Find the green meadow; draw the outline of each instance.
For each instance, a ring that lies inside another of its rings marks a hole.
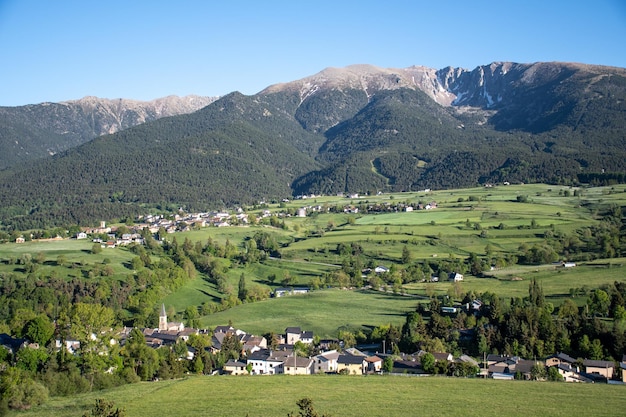
[[[453,285],[448,282],[405,284],[405,295],[372,291],[330,289],[314,291],[309,294],[269,299],[259,302],[242,304],[221,312],[205,316],[201,320],[202,326],[213,327],[231,322],[237,327],[256,334],[263,334],[270,331],[283,332],[286,327],[296,325],[314,332],[321,337],[336,337],[338,328],[345,326],[355,329],[365,330],[383,324],[403,325],[405,318],[405,313],[416,309],[419,302],[427,302],[426,294],[448,295]],[[549,265],[537,267],[513,267],[494,272],[488,279],[466,276],[463,282],[457,284],[463,292],[472,291],[479,293],[489,291],[506,298],[527,297],[530,279],[535,279],[542,285],[547,301],[558,307],[566,298],[571,298],[570,288],[592,288],[617,281],[626,281],[626,259],[620,257],[611,264],[587,265],[566,269]],[[585,302],[587,296],[579,296],[574,299],[579,305]],[[167,298],[173,300],[178,293]]]
[[[364,330],[380,324],[391,323],[398,326],[405,322],[405,313],[415,310],[419,300],[415,297],[378,292],[332,289],[315,291],[307,294],[274,298],[258,302],[245,304],[217,313],[203,317],[201,323],[208,327],[212,327],[232,322],[234,326],[255,334],[263,334],[269,332],[283,333],[286,327],[295,326],[312,331],[321,338],[337,337],[337,329],[341,327]]]
[[[136,383],[113,389],[74,396],[70,398],[52,398],[43,405],[29,411],[8,413],[12,416],[35,417],[49,417],[56,416],[77,417],[88,413],[97,398],[103,398],[124,409],[127,417],[143,416],[153,414],[172,416],[216,415],[223,417],[270,416],[287,416],[289,412],[298,415],[297,400],[310,397],[318,414],[339,417],[480,415],[485,416],[569,416],[576,412],[597,416],[621,416],[626,408],[626,389],[622,386],[599,384],[579,384],[428,377],[378,376],[363,377],[328,375],[294,377],[280,375],[276,376],[225,376],[191,377],[180,380]]]
[[[359,245],[368,265],[400,266],[404,248],[409,251],[411,262],[420,262],[453,259],[467,259],[470,255],[485,256],[488,248],[495,255],[505,256],[517,253],[520,246],[544,242],[545,232],[572,234],[579,228],[600,223],[602,211],[611,205],[626,206],[626,186],[584,188],[532,184],[442,191],[401,193],[351,198],[332,196],[270,204],[245,209],[260,220],[265,210],[278,215],[282,227],[271,227],[266,223],[256,226],[212,227],[169,235],[180,243],[186,240],[203,243],[210,239],[222,245],[229,243],[243,251],[245,242],[260,232],[269,234],[280,246],[280,259],[269,258],[259,263],[242,265],[233,260],[220,259],[229,286],[235,293],[242,274],[249,290],[256,288],[268,292],[280,286],[284,277],[291,277],[293,286],[307,286],[341,267],[346,258],[336,250],[341,245]],[[313,330],[320,335],[335,336],[339,326],[365,328],[388,323],[401,324],[405,312],[413,309],[429,294],[450,294],[452,283],[413,282],[403,285],[404,296],[370,291],[325,290],[298,297],[287,297],[240,305],[221,312],[201,317],[201,325],[212,326],[229,322],[252,332],[282,331],[287,326],[296,325]],[[527,296],[529,280],[536,279],[540,282],[549,301],[556,306],[572,294],[572,289],[591,288],[626,279],[626,260],[622,258],[582,262],[568,270],[551,265],[525,266],[515,265],[487,272],[487,277],[479,278],[466,274],[463,282],[457,285],[462,291],[493,292],[504,298]],[[133,272],[129,265],[134,256],[127,248],[104,249],[98,254],[91,254],[92,241],[62,240],[0,245],[0,273],[27,273],[19,261],[22,257],[40,258],[35,273],[40,276],[89,277],[89,270],[107,264],[112,269],[112,275],[92,279],[125,279]],[[220,303],[225,296],[207,276],[198,273],[198,277],[161,300],[180,314],[190,305],[199,306],[206,302]],[[343,212],[343,207],[377,204],[382,207],[403,204],[431,203],[437,202],[437,209],[364,214]],[[307,208],[307,217],[297,217],[294,212],[301,207]],[[586,295],[577,295],[575,302],[585,303]]]
[[[348,199],[337,197],[322,197],[272,205],[262,208],[276,213],[308,207],[308,217],[281,217],[284,228],[255,227],[211,228],[181,234],[176,238],[202,242],[210,238],[223,243],[227,241],[240,246],[258,231],[270,233],[281,245],[281,259],[272,259],[244,267],[235,265],[228,273],[231,287],[235,289],[242,273],[250,286],[259,286],[272,289],[280,285],[281,278],[287,274],[294,278],[293,285],[308,286],[312,279],[337,270],[345,259],[337,251],[338,245],[355,243],[361,246],[366,258],[378,265],[400,264],[403,249],[407,247],[414,262],[453,258],[465,259],[472,253],[484,257],[487,247],[502,255],[515,254],[520,246],[543,242],[546,229],[567,234],[600,221],[598,213],[610,204],[626,206],[626,193],[623,187],[605,187],[578,189],[540,184],[420,193],[409,193]],[[374,292],[329,290],[317,291],[305,296],[288,297],[241,305],[201,318],[201,324],[211,326],[230,322],[251,332],[281,331],[287,326],[296,325],[313,330],[320,335],[335,336],[338,327],[349,325],[364,328],[388,323],[401,324],[404,312],[414,309],[427,294],[447,295],[453,285],[445,281],[437,283],[412,283],[404,285],[405,296]],[[458,285],[463,291],[492,292],[506,298],[527,296],[530,279],[536,279],[542,285],[548,301],[557,306],[572,295],[572,289],[595,288],[601,285],[626,280],[626,258],[577,263],[577,267],[567,269],[553,265],[511,266],[487,272],[485,279],[467,275],[464,281]],[[372,214],[312,211],[312,207],[354,206],[360,203],[385,204],[425,202],[437,201],[437,209]],[[198,279],[165,299],[181,312],[189,303],[199,304],[205,300],[219,301],[221,296],[207,279]],[[578,295],[574,300],[579,304],[585,303],[586,295]],[[272,274],[278,278],[273,283],[267,279]],[[259,209],[255,214],[260,218],[263,211]]]
[[[473,291],[477,293],[489,291],[505,298],[524,297],[528,296],[529,281],[534,278],[542,287],[547,300],[556,306],[560,305],[565,298],[570,298],[570,288],[594,288],[617,281],[626,281],[626,259],[620,257],[609,264],[584,264],[574,268],[563,268],[552,265],[534,266],[515,266],[488,273],[491,277],[481,278],[466,276],[460,285],[463,291]],[[447,294],[448,290],[452,284],[446,283],[417,283],[407,285],[410,293],[422,294],[429,288],[439,295]],[[583,297],[578,301],[583,301],[587,297]]]
[[[99,253],[92,253],[91,250],[94,243],[90,240],[62,239],[64,240],[30,241],[19,244],[12,243],[0,245],[0,272],[11,273],[20,273],[25,271],[19,261],[25,257],[34,260],[41,257],[41,262],[37,262],[36,274],[43,276],[49,276],[54,275],[60,278],[85,275],[95,265],[107,265],[112,269],[113,273],[110,278],[124,279],[130,271],[127,265],[135,255],[124,249],[104,249]]]

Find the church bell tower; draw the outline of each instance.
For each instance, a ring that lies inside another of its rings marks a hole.
[[[168,327],[167,316],[164,304],[162,304],[161,310],[159,318],[159,331],[167,331]]]

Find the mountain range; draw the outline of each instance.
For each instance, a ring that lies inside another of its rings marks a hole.
[[[92,97],[58,103],[45,103],[14,107],[0,107],[0,170],[23,162],[27,160],[45,157],[82,144],[102,135],[109,134],[164,117],[179,115],[193,112],[215,101],[217,97],[188,96],[184,97],[169,96],[150,101],[140,101],[124,99],[107,99]]]
[[[550,62],[527,64],[499,62],[469,70],[450,67],[438,70],[417,66],[401,69],[387,69],[366,65],[332,68],[300,80],[270,86],[251,97],[234,92],[218,99],[196,111],[146,122],[66,149],[50,157],[24,162],[0,172],[0,220],[5,228],[23,229],[65,224],[87,224],[102,219],[118,219],[143,213],[150,208],[165,210],[180,206],[200,210],[276,199],[301,194],[362,193],[473,186],[486,183],[511,182],[544,182],[565,184],[621,178],[626,170],[626,69],[582,64]],[[74,123],[59,117],[55,126],[58,132],[71,131],[62,125]],[[4,120],[0,125],[2,132],[12,125]],[[38,127],[43,131],[55,123]]]

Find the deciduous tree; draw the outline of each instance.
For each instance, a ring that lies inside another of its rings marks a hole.
[[[434,373],[435,369],[435,356],[430,353],[426,353],[420,357],[420,362],[424,371],[427,373]]]

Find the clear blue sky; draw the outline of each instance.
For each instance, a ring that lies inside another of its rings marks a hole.
[[[246,94],[253,94],[272,84],[299,79],[316,73],[325,68],[361,64],[398,68],[421,65],[438,69],[448,66],[470,69],[496,61],[532,62],[545,61],[563,61],[626,67],[626,0],[513,0],[383,1],[323,0],[255,1],[233,0],[168,1],[154,0],[0,0],[0,105],[10,106],[77,99],[87,95],[148,100],[173,94],[223,95],[236,90]]]

